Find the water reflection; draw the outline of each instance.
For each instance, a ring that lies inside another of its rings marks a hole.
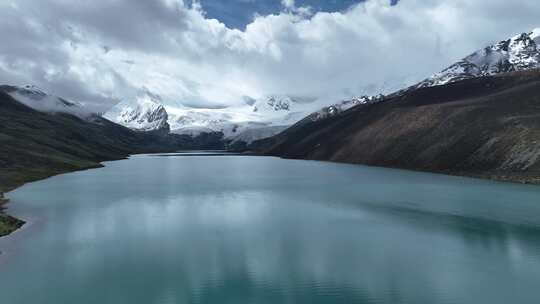
[[[476,185],[457,179],[399,171],[249,157],[211,158],[138,157],[128,161],[111,163],[111,167],[56,178],[32,185],[14,194],[18,212],[27,213],[37,209],[48,219],[36,230],[20,234],[24,239],[17,252],[0,270],[0,294],[11,303],[332,303],[537,303],[537,287],[540,282],[540,233],[534,211],[540,195],[536,188],[481,182]],[[492,191],[480,191],[486,198],[481,201],[478,190],[492,187]],[[146,178],[132,177],[141,172],[146,172]],[[514,205],[505,205],[506,200],[520,201]],[[239,166],[249,167],[250,171],[238,170]],[[45,205],[38,197],[49,197]]]

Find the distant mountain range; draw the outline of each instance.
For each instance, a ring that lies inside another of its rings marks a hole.
[[[103,116],[108,119],[133,129],[146,131],[163,130],[178,134],[196,136],[202,133],[222,133],[224,140],[231,142],[241,141],[248,144],[254,141],[275,135],[306,117],[312,120],[322,119],[336,115],[358,105],[373,103],[383,100],[385,96],[359,96],[335,102],[330,102],[324,107],[305,98],[300,98],[283,95],[267,96],[257,100],[251,100],[244,105],[219,109],[201,109],[185,107],[173,107],[165,105],[159,96],[146,92],[142,96],[130,101],[124,101],[114,107]],[[409,90],[437,86],[467,79],[535,68],[540,67],[540,28],[531,32],[520,34],[475,52],[440,72],[407,89]]]
[[[195,136],[205,133],[220,133],[225,141],[233,142],[238,141],[249,142],[274,135],[316,110],[319,106],[313,102],[313,99],[278,95],[268,96],[257,100],[247,99],[244,105],[211,109],[173,106],[167,105],[157,96],[146,92],[134,100],[121,102],[104,114],[105,118],[133,129],[146,131],[155,130],[166,130],[176,134]]]
[[[233,147],[241,150],[249,148],[262,149],[272,154],[290,157],[313,158],[407,167],[394,157],[408,151],[415,151],[419,156],[432,155],[431,165],[412,162],[411,168],[456,171],[456,166],[436,166],[441,158],[450,157],[443,154],[431,154],[419,148],[422,138],[416,138],[417,134],[437,133],[436,124],[447,126],[444,132],[422,144],[427,151],[439,150],[435,147],[446,147],[449,154],[461,155],[459,146],[449,146],[444,135],[459,134],[463,130],[481,137],[467,139],[484,144],[483,150],[495,149],[501,140],[493,134],[501,131],[489,128],[477,131],[476,126],[457,120],[462,115],[451,110],[469,112],[467,118],[484,122],[497,118],[499,123],[492,123],[499,128],[526,125],[536,132],[535,127],[524,122],[522,109],[529,109],[533,118],[537,107],[528,107],[535,102],[526,87],[536,85],[535,69],[540,67],[540,28],[530,32],[521,34],[479,50],[419,83],[388,95],[354,97],[331,103],[323,107],[313,99],[281,95],[273,95],[258,99],[246,98],[245,104],[217,109],[204,109],[181,106],[171,106],[158,95],[146,90],[133,99],[120,102],[101,117],[88,111],[81,104],[51,95],[35,87],[0,86],[0,91],[16,101],[30,108],[46,114],[70,114],[87,123],[101,125],[111,122],[119,124],[139,133],[147,133],[159,139],[156,150],[172,146],[162,141],[169,140],[177,147]],[[504,144],[510,152],[531,163],[525,167],[521,162],[507,155],[489,156],[498,159],[507,159],[505,165],[498,163],[498,169],[507,168],[517,169],[517,163],[525,170],[535,167],[536,150],[530,148],[527,152],[512,150],[512,144],[524,146],[524,142],[508,141]],[[509,111],[504,115],[499,111],[494,115],[478,110],[489,106],[492,100],[494,106],[503,108]],[[410,130],[406,146],[399,146],[403,130]],[[376,152],[377,160],[361,157],[365,151]],[[445,112],[446,116],[419,112],[428,110]],[[520,101],[520,109],[515,102],[524,96],[530,99]],[[416,160],[415,156],[407,154],[403,159]],[[386,122],[372,125],[378,117]],[[476,109],[480,116],[469,113],[470,109]],[[506,121],[516,121],[516,125],[507,125]],[[386,149],[374,150],[382,145],[388,145]],[[477,98],[482,98],[482,103],[474,103]],[[423,128],[412,130],[410,126],[418,126]],[[491,139],[489,148],[485,138]],[[352,147],[345,143],[356,143]],[[445,107],[459,104],[459,107]],[[464,171],[471,170],[465,165]],[[416,114],[410,116],[409,110]],[[378,137],[378,142],[371,141]],[[505,99],[508,105],[502,104]],[[421,129],[428,126],[432,129]]]

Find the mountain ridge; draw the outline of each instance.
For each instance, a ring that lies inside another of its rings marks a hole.
[[[254,143],[253,147],[264,154],[287,158],[321,160],[407,169],[524,182],[540,183],[540,98],[537,93],[540,89],[540,69],[535,69],[461,80],[447,84],[410,90],[377,103],[356,106],[338,115],[317,121],[303,121],[272,138]]]
[[[84,119],[95,114],[87,109],[82,105],[76,102],[70,101],[63,98],[46,93],[45,91],[33,85],[18,86],[8,85],[0,85],[0,91],[8,94],[16,100],[37,111],[49,113],[65,113],[77,116]]]
[[[308,99],[292,97],[287,95],[269,95],[259,99],[249,99],[242,105],[215,109],[193,108],[181,106],[171,106],[162,101],[159,97],[151,99],[153,106],[144,106],[144,99],[138,98],[134,100],[121,102],[103,115],[107,119],[136,130],[154,131],[159,129],[176,134],[194,136],[206,133],[222,134],[224,141],[234,142],[240,140],[247,140],[258,139],[262,136],[271,136],[284,127],[291,125],[313,111],[317,109]],[[159,124],[153,124],[150,117],[155,117]]]
[[[464,58],[440,72],[435,74],[412,87],[419,88],[446,84],[462,80],[484,76],[496,75],[496,74],[540,68],[540,28],[537,28],[530,32],[522,33],[479,50]]]

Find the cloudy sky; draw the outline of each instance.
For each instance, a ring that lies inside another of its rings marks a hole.
[[[0,29],[3,34],[0,46],[0,83],[21,85],[34,84],[54,94],[102,108],[110,107],[120,100],[129,99],[145,90],[161,95],[168,103],[204,107],[241,103],[244,95],[255,98],[270,94],[287,94],[296,96],[317,97],[352,95],[422,79],[483,46],[540,26],[540,1],[536,0],[356,0],[148,0],[141,1],[125,0],[0,0]]]

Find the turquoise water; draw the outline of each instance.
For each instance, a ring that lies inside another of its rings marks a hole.
[[[63,175],[27,185],[11,193],[10,213],[30,221],[24,229],[7,238],[0,238],[0,304],[55,303],[150,304],[189,303],[449,303],[540,303],[540,187],[509,184],[396,170],[326,163],[243,156],[176,156],[164,157],[148,155],[105,164],[105,168]]]

